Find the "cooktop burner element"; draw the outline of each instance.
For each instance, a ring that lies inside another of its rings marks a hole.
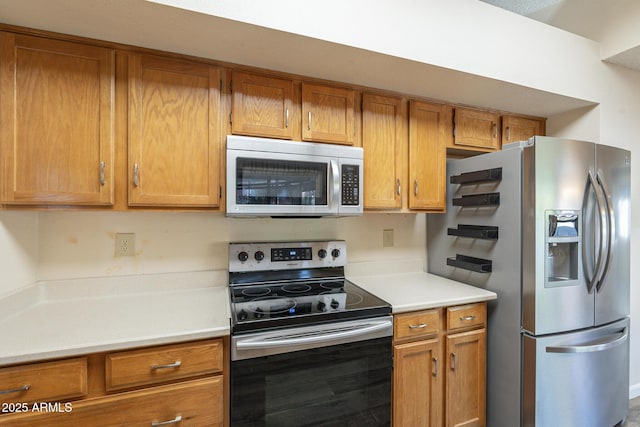
[[[345,279],[343,270],[346,263],[346,245],[344,241],[316,241],[310,242],[242,243],[231,243],[229,247],[229,282],[232,317],[232,330],[233,334],[303,324],[388,315],[391,311],[390,305]]]

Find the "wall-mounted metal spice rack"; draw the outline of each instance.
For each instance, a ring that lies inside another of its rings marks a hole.
[[[502,168],[501,167],[497,168],[494,168],[471,172],[463,173],[459,175],[450,176],[450,183],[455,184],[468,184],[484,182],[491,181],[501,181],[502,177]]]
[[[466,225],[460,224],[455,228],[447,228],[447,234],[451,236],[482,239],[489,240],[498,240],[499,231],[499,227],[495,226],[471,225]]]
[[[456,254],[455,258],[447,258],[447,265],[458,268],[480,273],[490,273],[492,270],[492,261],[490,260],[479,258]]]
[[[480,206],[500,206],[500,192],[495,193],[484,193],[480,194],[464,195],[460,197],[452,199],[452,204],[455,206],[465,207]]]

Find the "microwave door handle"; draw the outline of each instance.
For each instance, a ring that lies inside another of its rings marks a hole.
[[[340,188],[340,177],[338,164],[337,160],[332,159],[330,162],[330,179],[329,183],[330,187],[330,204],[329,208],[333,210],[334,206],[337,213],[338,208]]]
[[[599,170],[596,176],[597,182],[601,189],[603,195],[604,207],[606,222],[606,227],[603,226],[604,231],[603,235],[605,239],[605,249],[602,256],[604,260],[600,274],[597,280],[596,291],[599,292],[603,284],[605,278],[608,272],[610,263],[612,246],[612,234],[615,226],[614,221],[614,213],[609,191],[605,180],[600,171]]]

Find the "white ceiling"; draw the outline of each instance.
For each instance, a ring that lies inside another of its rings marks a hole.
[[[606,41],[610,29],[616,27],[624,16],[626,11],[637,6],[639,0],[479,0],[513,12],[581,36],[600,42]],[[614,63],[640,72],[640,45],[609,55],[605,55],[602,59],[607,62]]]

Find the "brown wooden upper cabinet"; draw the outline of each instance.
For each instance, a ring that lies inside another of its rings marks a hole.
[[[496,151],[501,148],[500,141],[500,114],[489,111],[485,111],[467,108],[455,108],[454,117],[454,136],[453,143],[450,147],[464,150],[481,151]]]
[[[451,133],[451,107],[443,104],[435,104],[417,101],[411,101],[410,105],[409,138],[409,208],[418,210],[441,211],[445,210],[446,178],[446,149]]]
[[[512,142],[526,140],[535,135],[545,135],[545,124],[544,119],[537,119],[506,115],[502,117],[502,144],[506,144]]]
[[[236,134],[287,139],[293,139],[293,111],[292,107],[293,87],[293,81],[286,79],[248,73],[240,71],[232,71],[232,133]]]
[[[210,207],[219,205],[221,152],[223,138],[220,131],[220,83],[221,73],[219,68],[202,63],[144,55],[130,55],[129,60],[129,145],[128,176],[129,186],[128,199],[131,206],[169,206]]]
[[[403,154],[407,144],[406,130],[407,114],[407,101],[400,98],[363,93],[363,123],[362,143],[364,154],[364,207],[370,209],[398,209],[402,207],[402,188],[407,185],[407,169]]]
[[[1,202],[8,204],[108,205],[114,202],[114,86],[115,54],[113,49],[9,33],[0,33],[0,135],[0,150],[2,178]]]
[[[355,90],[337,87],[302,82],[302,140],[307,141],[325,142],[349,145],[353,145],[355,137],[354,110]]]

